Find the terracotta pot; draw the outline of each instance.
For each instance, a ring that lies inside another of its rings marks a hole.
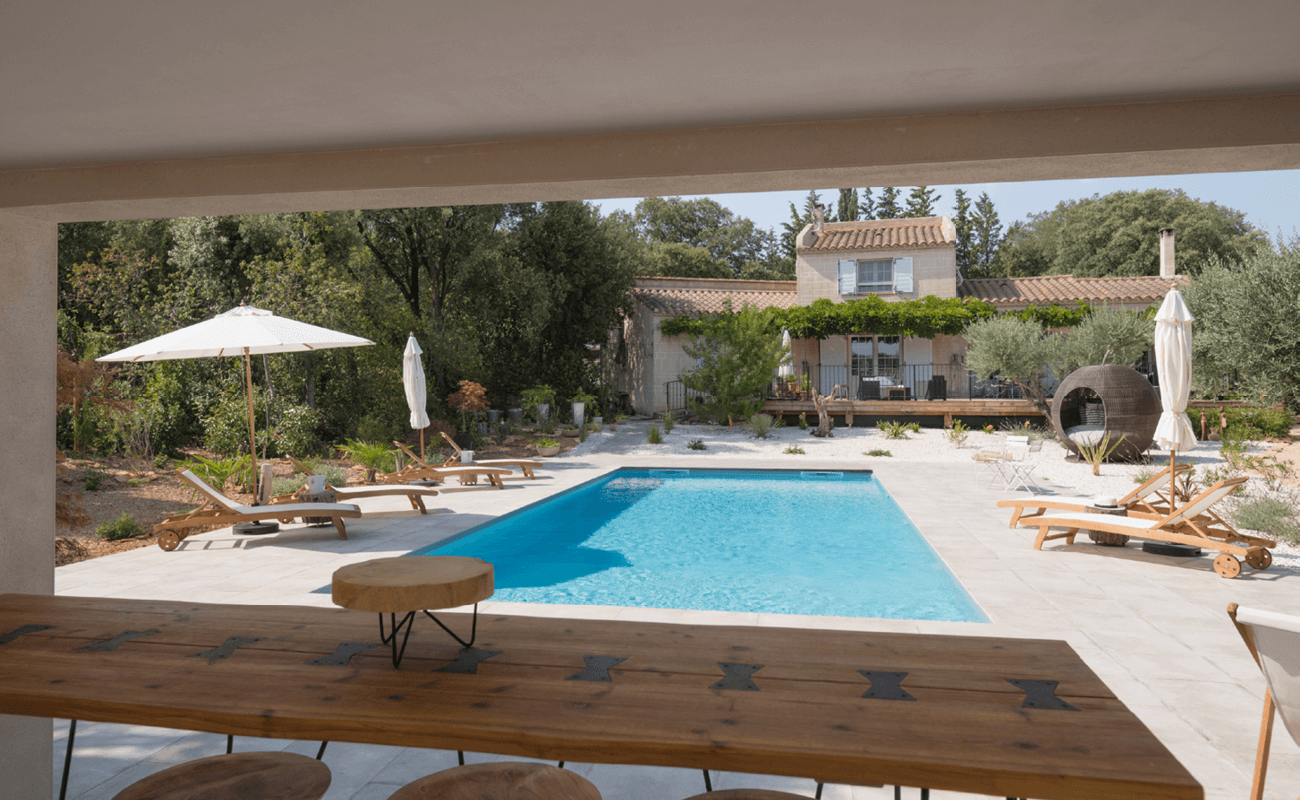
[[[537,450],[538,455],[544,457],[549,457],[557,455],[560,451],[560,446],[555,446],[553,447],[538,447]]]

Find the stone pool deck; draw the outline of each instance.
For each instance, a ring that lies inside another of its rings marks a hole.
[[[1211,570],[1210,557],[1179,559],[1147,555],[1132,544],[1124,549],[1054,542],[1035,553],[1032,529],[1008,529],[1009,512],[994,505],[1005,494],[989,489],[979,465],[911,463],[860,459],[861,463],[794,462],[801,469],[871,468],[989,617],[990,624],[521,604],[488,600],[481,610],[499,613],[769,626],[782,626],[1064,639],[1204,785],[1206,799],[1233,800],[1248,795],[1265,683],[1224,611],[1229,601],[1291,614],[1300,609],[1300,573],[1245,568],[1240,578],[1224,581]],[[755,467],[716,456],[636,458],[619,454],[615,445],[592,455],[551,460],[535,480],[507,480],[506,490],[452,487],[432,500],[428,517],[413,514],[402,498],[361,500],[367,517],[348,523],[349,541],[340,541],[331,528],[286,527],[278,534],[246,538],[224,530],[192,537],[173,553],[150,547],[56,569],[56,592],[61,595],[166,599],[247,604],[331,605],[329,595],[315,593],[339,566],[376,557],[404,554],[622,466],[703,467]],[[106,799],[136,779],[176,763],[224,751],[224,737],[134,726],[79,724],[68,797]],[[383,800],[405,782],[456,763],[452,752],[332,743],[324,758],[335,774],[328,800]],[[693,770],[570,764],[612,800],[672,800],[703,792],[702,776]],[[1266,797],[1291,799],[1300,794],[1300,751],[1279,723],[1275,728]],[[812,797],[814,785],[805,780],[715,772],[714,788],[774,787]],[[873,800],[893,797],[893,788],[827,786],[826,800]],[[317,743],[244,739],[236,740],[236,749],[287,749],[314,755]],[[58,720],[54,730],[56,795],[68,723]],[[644,436],[626,425],[618,439]],[[931,798],[977,797],[936,791]],[[468,752],[470,762],[497,758]]]

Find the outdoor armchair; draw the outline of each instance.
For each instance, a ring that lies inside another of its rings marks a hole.
[[[1261,727],[1250,800],[1261,800],[1263,796],[1275,709],[1293,740],[1300,744],[1300,617],[1257,609],[1241,607],[1230,602],[1227,612],[1266,679]]]
[[[298,516],[317,516],[330,518],[341,539],[347,539],[343,518],[359,518],[362,514],[356,505],[333,503],[298,503],[250,507],[235,502],[188,470],[177,470],[178,474],[206,498],[200,507],[187,513],[169,516],[153,528],[160,533],[158,544],[165,551],[175,550],[183,540],[194,532],[186,529],[196,527],[218,527],[272,519],[287,522]]]

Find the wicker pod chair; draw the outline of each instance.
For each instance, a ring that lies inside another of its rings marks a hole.
[[[1131,460],[1140,457],[1151,444],[1162,410],[1159,393],[1145,377],[1130,367],[1122,365],[1099,365],[1079,368],[1070,373],[1056,390],[1051,409],[1052,422],[1060,442],[1077,456],[1077,446],[1066,433],[1077,426],[1093,423],[1103,425],[1114,443],[1122,434],[1125,438],[1108,460]]]

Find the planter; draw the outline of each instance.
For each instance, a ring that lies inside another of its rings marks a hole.
[[[470,449],[462,449],[460,453],[460,460],[462,464],[468,465],[473,463],[475,452]]]
[[[585,418],[585,402],[575,401],[572,404],[573,421],[575,425],[581,425]]]
[[[507,417],[510,424],[515,425],[521,424],[522,422],[523,411],[519,408],[512,408],[507,411]]]
[[[538,447],[537,450],[538,455],[544,457],[549,457],[557,455],[560,451],[560,446],[555,446],[553,447]]]
[[[502,415],[502,410],[489,410],[486,412],[487,416],[487,424],[494,426],[500,423]]]
[[[602,425],[603,421],[603,416],[593,416],[592,422],[598,429]]]
[[[538,421],[545,422],[549,417],[549,409],[550,407],[548,403],[540,403],[536,405]]]
[[[477,430],[480,435],[486,436],[488,432],[488,424],[481,422],[477,424]]]
[[[561,432],[561,435],[571,438],[577,438],[579,435],[579,429],[566,429]]]

